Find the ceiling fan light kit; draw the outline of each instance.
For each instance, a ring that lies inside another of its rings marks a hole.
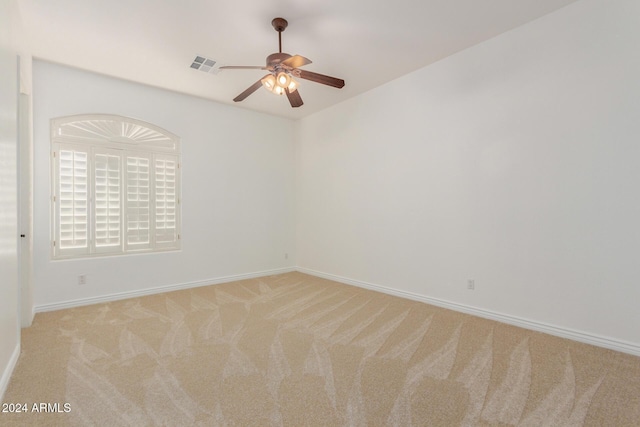
[[[269,91],[275,94],[280,95],[284,94],[286,88],[291,92],[297,90],[298,83],[286,73],[280,72],[277,77],[272,74],[270,74],[262,78],[261,81],[262,85]]]
[[[292,55],[282,52],[282,33],[289,24],[284,18],[273,18],[272,25],[278,33],[279,47],[279,52],[267,56],[266,61],[266,66],[224,66],[219,69],[256,69],[267,70],[270,72],[248,88],[234,99],[234,102],[239,102],[244,100],[261,86],[273,93],[277,95],[286,94],[291,106],[295,108],[304,105],[298,90],[299,83],[293,77],[307,80],[337,88],[344,87],[345,82],[341,79],[299,69],[298,68],[311,63],[310,60],[299,55]]]

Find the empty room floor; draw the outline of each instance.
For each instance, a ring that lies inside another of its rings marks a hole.
[[[412,301],[299,273],[283,274],[38,314],[32,327],[22,330],[22,351],[3,403],[25,405],[26,412],[0,413],[1,425],[292,425],[400,425],[454,426],[459,425],[542,425],[565,426],[595,425],[640,426],[640,358]]]

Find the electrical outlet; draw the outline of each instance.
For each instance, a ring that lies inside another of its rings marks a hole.
[[[85,285],[87,281],[86,280],[86,275],[84,274],[78,276],[78,284],[81,285]]]
[[[469,280],[468,281],[467,286],[468,290],[474,290],[475,288],[475,280],[471,279]]]
[[[285,259],[288,259],[288,253],[285,253],[284,256]]]

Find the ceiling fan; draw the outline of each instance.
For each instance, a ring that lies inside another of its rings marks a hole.
[[[283,18],[277,18],[272,19],[272,25],[278,33],[279,45],[279,52],[271,54],[266,58],[266,66],[223,66],[219,69],[256,69],[267,70],[270,72],[232,100],[238,102],[242,101],[262,86],[271,92],[278,95],[286,94],[289,101],[292,107],[299,107],[303,105],[302,99],[298,90],[298,83],[294,78],[298,78],[338,88],[342,88],[345,84],[344,80],[325,75],[303,70],[299,68],[311,63],[312,61],[300,55],[292,55],[282,52],[282,44],[281,35],[288,25],[288,22]]]

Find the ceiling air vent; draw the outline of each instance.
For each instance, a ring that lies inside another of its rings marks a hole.
[[[207,73],[211,73],[215,74],[219,71],[219,67],[216,65],[216,61],[212,59],[207,58],[200,56],[196,56],[190,67],[194,69],[202,71]]]

